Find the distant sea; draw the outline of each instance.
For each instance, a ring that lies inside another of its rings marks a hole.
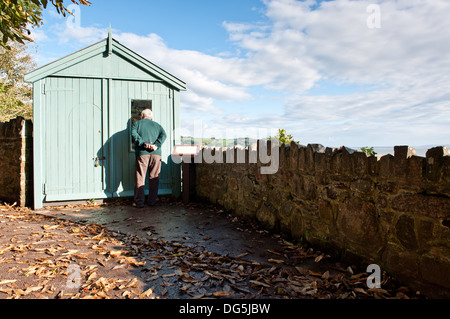
[[[394,147],[374,147],[374,151],[379,155],[381,156],[389,154],[394,155]],[[416,151],[416,155],[419,156],[425,157],[428,149],[438,146],[443,146],[441,145],[433,145],[435,146],[429,145],[431,146],[420,146],[416,147],[412,146]],[[361,149],[359,147],[354,147],[353,149],[357,150]],[[443,145],[449,147],[450,147],[449,145]]]

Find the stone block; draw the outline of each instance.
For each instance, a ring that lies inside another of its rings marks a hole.
[[[391,198],[390,203],[390,207],[397,211],[403,212],[411,214],[417,214],[433,218],[441,219],[446,218],[450,218],[450,198],[430,195],[416,194],[402,194],[395,197]]]
[[[227,189],[230,191],[234,191],[238,190],[238,182],[236,178],[228,178],[227,181]]]
[[[291,235],[294,240],[301,241],[305,239],[304,237],[304,233],[303,218],[301,212],[298,208],[294,208],[292,212],[291,217],[290,231]]]
[[[256,213],[256,217],[259,222],[265,227],[269,230],[274,230],[277,222],[277,214],[276,209],[269,205],[265,204],[264,203]]]
[[[378,170],[378,161],[377,157],[373,156],[371,156],[367,158],[368,164],[368,174],[373,177],[378,176],[379,171]]]
[[[320,220],[325,224],[331,225],[334,224],[334,219],[333,210],[331,205],[329,201],[321,200],[319,200],[318,208]]]
[[[315,153],[315,164],[314,171],[315,169],[315,174],[324,175],[327,170],[327,155],[326,157],[325,153]]]
[[[381,236],[379,223],[377,217],[375,206],[371,203],[363,200],[359,197],[353,197],[343,202],[342,206],[338,213],[337,220],[337,226],[340,234],[349,240],[354,244],[354,247],[371,256],[377,252],[383,245],[383,239]]]
[[[353,181],[350,186],[351,190],[359,193],[359,195],[371,196],[374,189],[375,188],[374,184],[371,180],[363,179],[358,179],[354,181]]]
[[[421,258],[420,263],[420,272],[424,280],[430,283],[444,287],[450,290],[450,261],[447,257],[450,255],[450,251],[446,250],[446,252],[431,252],[426,254]],[[441,257],[446,255],[447,258]],[[448,291],[446,295],[450,295]]]
[[[422,157],[418,156],[412,156],[408,159],[407,163],[408,167],[408,179],[409,181],[413,181],[417,183],[422,183],[424,174],[426,167],[426,159]]]
[[[334,167],[336,171],[336,173],[345,176],[353,176],[352,171],[352,162],[350,156],[354,151],[344,146],[342,146],[339,150],[335,157]]]
[[[293,171],[297,171],[298,167],[298,159],[299,149],[300,145],[299,145],[293,141],[292,141],[290,146],[289,163],[289,169]]]
[[[367,176],[369,171],[368,170],[368,162],[369,164],[368,158],[366,154],[362,152],[355,152],[351,154],[350,159],[352,163],[352,173],[350,173],[354,176],[361,177]]]
[[[300,172],[304,172],[307,170],[306,159],[306,153],[307,147],[305,146],[303,147],[299,147],[298,158],[298,169]]]
[[[298,175],[294,176],[295,182],[296,180],[295,186],[292,190],[292,193],[295,198],[302,200],[313,200],[317,198],[317,185],[316,185],[314,177],[313,177]]]
[[[278,216],[280,228],[280,230],[282,233],[290,235],[291,227],[291,216],[294,209],[294,205],[292,201],[287,201],[283,203],[282,203],[281,207],[278,211]]]
[[[379,176],[384,179],[389,179],[393,178],[394,173],[393,156],[389,154],[386,155],[381,157],[379,161],[378,160],[379,168]]]
[[[400,280],[404,282],[408,282],[412,280],[420,281],[419,268],[419,262],[417,254],[404,250],[397,246],[392,244],[388,244],[382,257],[384,266],[386,270],[392,273]]]
[[[327,198],[330,199],[334,200],[338,200],[341,202],[347,198],[350,197],[351,191],[349,187],[346,183],[333,182],[328,185],[329,186],[325,188],[327,194]]]
[[[394,146],[394,158],[401,159],[406,159],[416,155],[416,151],[413,147],[407,146]]]
[[[409,250],[415,250],[418,248],[418,244],[415,232],[415,226],[414,219],[406,215],[402,215],[398,220],[395,227],[396,231],[396,235],[398,239],[402,246]]]
[[[445,165],[446,157],[450,156],[450,152],[449,148],[445,147],[436,147],[429,149],[426,153],[426,162],[425,177],[432,181],[439,181],[445,173],[442,169]]]
[[[417,240],[419,247],[421,250],[428,249],[435,241],[434,236],[435,238],[434,232],[435,226],[433,222],[429,220],[420,220],[420,219],[416,222],[417,226]],[[449,243],[450,245],[450,241],[448,241]]]

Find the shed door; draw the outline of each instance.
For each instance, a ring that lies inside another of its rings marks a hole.
[[[80,199],[102,198],[106,197],[104,190],[104,171],[102,158],[106,155],[103,148],[102,107],[102,83],[100,79],[67,78],[46,78],[44,97],[45,109],[43,130],[44,128],[44,187],[45,201],[73,200]]]

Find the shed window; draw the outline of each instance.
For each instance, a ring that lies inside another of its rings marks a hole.
[[[144,109],[148,109],[152,110],[152,100],[131,100],[131,125],[133,125],[136,121],[140,120],[141,113]]]
[[[131,133],[131,127],[135,122],[140,120],[141,118],[141,113],[144,109],[148,109],[152,110],[152,100],[133,100],[135,99],[131,100],[131,114],[130,119],[131,117],[130,134],[130,151],[134,151],[134,143],[132,142]]]

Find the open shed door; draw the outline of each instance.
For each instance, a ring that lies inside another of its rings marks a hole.
[[[44,188],[45,202],[98,198],[104,198],[108,196],[105,192],[104,169],[106,155],[103,146],[103,126],[102,79],[49,77],[45,80],[44,97],[44,107],[42,128],[43,132]]]

